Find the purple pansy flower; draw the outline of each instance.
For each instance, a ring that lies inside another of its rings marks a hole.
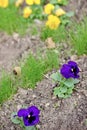
[[[18,112],[18,117],[23,117],[24,125],[27,126],[32,126],[38,124],[39,120],[39,117],[40,111],[36,106],[32,106],[26,109],[20,109]]]
[[[69,61],[68,64],[65,64],[61,67],[60,72],[62,75],[63,76],[67,79],[70,78],[79,78],[79,75],[78,74],[80,70],[79,69],[77,63],[73,61]]]

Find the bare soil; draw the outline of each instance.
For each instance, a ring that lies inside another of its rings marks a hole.
[[[70,98],[64,99],[59,99],[53,95],[52,90],[55,85],[50,78],[50,74],[54,72],[50,72],[50,73],[46,75],[49,79],[44,78],[41,82],[39,82],[34,90],[30,89],[26,90],[20,88],[18,91],[18,92],[10,101],[9,99],[6,103],[5,102],[1,108],[0,113],[1,118],[0,121],[0,130],[19,130],[23,129],[13,124],[10,119],[11,113],[16,111],[20,109],[22,106],[23,105],[31,106],[32,105],[36,105],[41,111],[40,118],[40,122],[38,126],[36,127],[39,127],[39,130],[80,130],[87,130],[87,81],[86,83],[87,77],[87,57],[84,56],[83,58],[77,60],[78,63],[82,71],[80,74],[80,82],[76,87],[76,89]]]
[[[10,99],[6,102],[4,103],[0,109],[0,130],[21,130],[23,129],[18,126],[13,124],[10,119],[11,113],[18,110],[24,105],[30,106],[31,105],[36,105],[41,111],[40,118],[40,122],[37,126],[39,130],[87,130],[87,80],[87,56],[83,56],[76,58],[76,60],[82,70],[80,74],[80,82],[76,87],[76,91],[74,91],[71,97],[66,99],[59,99],[53,95],[53,88],[55,85],[50,78],[50,74],[54,72],[49,72],[44,78],[41,82],[37,83],[36,87],[34,90],[30,89],[27,90],[20,88],[19,89],[16,95],[15,95]],[[4,33],[0,33],[0,68],[4,68],[6,70],[11,71],[15,63],[17,66],[19,60],[24,56],[22,55],[27,55],[27,53],[31,52],[35,53],[38,48],[38,47],[43,48],[45,47],[44,43],[40,40],[39,36],[35,36],[31,37],[28,33],[25,37],[21,37],[17,34],[16,33],[12,36],[10,36]],[[78,20],[82,19],[85,14],[87,13],[87,8],[86,10],[87,5],[87,1],[85,0],[70,0],[69,6],[67,6],[66,10],[70,10],[75,11],[75,15]],[[61,64],[72,58],[73,57],[69,55],[69,51],[70,49],[66,43],[62,44],[63,48],[60,55],[61,59]]]
[[[37,51],[38,47],[41,48],[42,48],[43,44],[44,43],[40,40],[39,36],[32,36],[29,34],[25,35],[27,36],[22,37],[20,36],[16,33],[15,32],[12,36],[8,35],[5,33],[0,32],[0,70],[4,69],[5,70],[11,71],[11,70],[14,65],[18,65],[18,61],[23,57],[26,57],[27,53],[31,52],[34,53]]]
[[[65,10],[68,11],[73,11],[75,13],[75,17],[74,17],[78,22],[84,18],[84,16],[87,16],[87,0],[69,0],[69,4],[68,4],[66,8],[65,6]]]

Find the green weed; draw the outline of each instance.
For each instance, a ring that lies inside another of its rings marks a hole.
[[[87,18],[85,18],[82,22],[78,24],[79,23],[74,23],[72,28],[71,26],[69,33],[68,32],[70,40],[70,41],[73,45],[75,50],[76,50],[78,55],[87,54]]]
[[[38,81],[39,81],[43,78],[43,74],[50,70],[54,68],[57,68],[59,64],[58,58],[58,54],[54,53],[56,52],[50,51],[49,51],[44,59],[41,57],[40,59],[36,59],[34,56],[30,55],[27,59],[23,67],[22,68],[22,76],[21,78],[22,82],[22,86],[25,87],[34,87]]]
[[[58,43],[56,42],[61,42],[65,40],[66,38],[66,30],[65,26],[60,26],[59,28],[55,30],[51,30],[48,28],[47,27],[42,29],[41,34],[41,39],[43,40],[45,40],[49,37],[53,37],[51,38],[55,41],[54,42]]]
[[[30,35],[37,35],[38,33],[38,29],[36,25],[32,23],[32,24],[29,25],[29,31],[28,31]]]
[[[57,54],[52,50],[53,51],[48,51],[45,57],[43,58],[41,57],[43,56],[41,56],[37,58],[32,55],[29,55],[24,64],[25,65],[21,65],[22,72],[21,76],[15,77],[13,77],[13,75],[4,74],[0,80],[0,104],[1,104],[14,94],[17,90],[18,87],[30,88],[34,88],[37,82],[41,80],[46,72],[54,68],[58,68],[59,64],[58,54]]]
[[[9,7],[5,9],[4,8],[0,8],[0,30],[3,31],[7,32],[9,34],[13,34],[11,33],[16,32],[20,34],[25,34],[27,28],[29,23],[29,21],[25,19],[19,14],[18,13],[18,9],[13,5],[9,5]]]
[[[22,68],[22,79],[21,77],[22,81],[22,86],[25,87],[34,87],[37,81],[41,79],[41,76],[43,72],[43,63],[39,60],[35,59],[35,57],[31,55],[27,58],[27,59],[23,67]]]
[[[1,104],[6,100],[13,94],[15,93],[17,89],[13,84],[13,82],[10,76],[6,74],[5,74],[1,77],[0,82],[0,104]]]

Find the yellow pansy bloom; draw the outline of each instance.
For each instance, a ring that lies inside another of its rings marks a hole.
[[[54,18],[54,15],[50,14],[49,16],[48,14],[48,20],[50,20]]]
[[[31,15],[32,11],[29,7],[25,7],[23,11],[23,17],[26,18],[27,18]]]
[[[61,16],[67,13],[62,9],[60,8],[58,9],[57,9],[55,13],[57,16]]]
[[[54,5],[49,3],[50,4],[45,5],[44,10],[45,14],[51,14],[51,13],[54,9]]]
[[[57,29],[59,26],[61,22],[59,18],[57,16],[51,15],[49,16],[48,17],[48,21],[46,23],[46,27],[47,25],[50,29],[54,30],[52,29]]]
[[[42,2],[39,0],[34,0],[34,3],[38,5]]]
[[[31,5],[35,4],[34,3],[34,0],[25,0],[26,4]]]
[[[8,8],[9,1],[10,0],[0,0],[0,7],[6,8],[7,6]]]
[[[25,1],[23,0],[17,0],[15,4],[16,7],[18,7]]]

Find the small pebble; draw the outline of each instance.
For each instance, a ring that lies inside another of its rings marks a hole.
[[[40,125],[36,125],[37,128],[40,129]]]
[[[45,107],[47,107],[51,104],[49,103],[47,103],[46,102]]]
[[[71,57],[71,61],[72,59],[73,61],[78,59],[77,55],[72,55]]]
[[[22,108],[22,105],[18,105],[17,107],[17,111],[18,110]]]
[[[52,98],[53,100],[56,99],[56,96],[53,96]]]
[[[37,96],[36,95],[33,95],[31,96],[35,99]]]

